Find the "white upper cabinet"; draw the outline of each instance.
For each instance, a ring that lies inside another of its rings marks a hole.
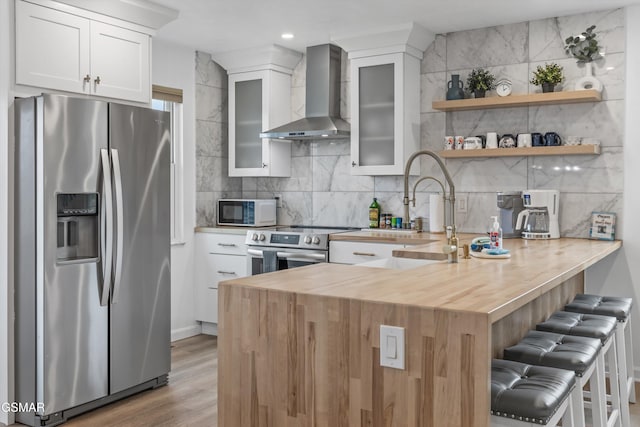
[[[229,74],[229,176],[264,176],[285,177],[290,176],[291,152],[291,142],[282,140],[261,139],[259,133],[290,121],[290,97],[291,75],[271,70],[261,70],[233,74]]]
[[[16,5],[16,83],[47,88],[55,88],[66,91],[75,92],[83,92],[88,91],[89,86],[84,77],[90,72],[89,57],[90,23],[87,19],[17,0]]]
[[[97,22],[91,22],[91,54],[92,90],[95,95],[145,102],[149,102],[150,98],[150,36],[118,27]]]
[[[23,1],[16,1],[16,84],[20,84],[77,93],[89,94],[146,103],[150,102],[150,35]]]
[[[420,119],[419,106],[420,84],[420,63],[415,57],[402,53],[396,53],[352,59],[351,66],[352,131],[351,137],[352,175],[403,175],[404,166],[410,154],[418,150],[420,146]]]
[[[286,140],[260,138],[260,133],[291,121],[291,74],[303,54],[275,45],[264,48],[251,49],[216,55],[213,59],[228,71],[229,109],[229,177],[288,177],[291,173],[291,142]]]
[[[420,64],[424,50],[435,39],[435,35],[414,23],[385,32],[335,40],[348,53],[351,67],[351,170],[353,175],[403,175],[404,166],[411,154],[420,149]],[[417,161],[411,168],[411,174],[419,174],[419,165]]]

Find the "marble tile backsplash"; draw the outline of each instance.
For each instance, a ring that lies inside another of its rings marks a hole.
[[[573,237],[587,237],[591,210],[616,211],[621,226],[623,178],[624,71],[625,65],[624,14],[622,9],[603,11],[438,35],[426,51],[421,66],[421,149],[441,150],[444,135],[478,135],[493,131],[500,134],[555,131],[564,137],[571,135],[595,138],[603,144],[601,155],[459,159],[446,161],[456,184],[457,197],[467,200],[467,213],[455,213],[460,231],[484,233],[489,225],[489,217],[497,212],[495,192],[530,189],[557,189],[561,192],[560,211],[561,235]],[[403,178],[399,176],[351,176],[350,141],[294,142],[292,146],[292,174],[290,178],[226,178],[227,140],[226,73],[205,54],[199,52],[196,57],[198,96],[208,97],[197,102],[198,225],[212,224],[216,217],[209,207],[214,205],[215,198],[232,195],[247,197],[282,197],[283,207],[278,209],[278,223],[295,224],[367,226],[367,209],[373,197],[377,197],[384,212],[402,215]],[[539,65],[552,61],[563,66],[566,79],[558,89],[569,90],[586,71],[564,53],[564,41],[569,35],[577,34],[594,25],[605,56],[594,63],[594,74],[604,85],[603,102],[456,112],[445,113],[431,109],[432,101],[445,98],[446,85],[452,74],[460,74],[463,83],[473,68],[485,67],[498,77],[506,77],[513,81],[513,94],[538,92],[539,88],[530,84],[531,73]],[[292,81],[292,113],[294,120],[304,116],[306,59],[302,59],[294,71]],[[412,216],[429,216],[429,194],[441,190],[433,181],[422,181],[417,188],[416,207],[410,209]],[[344,118],[350,118],[350,74],[348,57],[343,53],[341,111]],[[422,175],[443,176],[431,158],[420,158]],[[411,190],[418,177],[411,177]]]
[[[240,197],[242,193],[242,182],[240,178],[228,178],[228,105],[227,74],[225,70],[212,60],[210,55],[202,52],[196,52],[195,59],[196,83],[196,226],[203,226],[216,225],[215,207],[217,199],[228,197]]]

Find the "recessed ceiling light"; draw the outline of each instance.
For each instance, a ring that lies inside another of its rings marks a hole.
[[[294,37],[295,36],[291,33],[282,33],[281,36],[282,39],[293,39]]]

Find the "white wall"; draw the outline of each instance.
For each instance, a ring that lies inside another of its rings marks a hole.
[[[624,161],[623,215],[625,219],[624,230],[617,230],[617,237],[623,239],[623,248],[617,253],[610,256],[588,270],[586,277],[588,292],[604,295],[633,297],[635,302],[632,326],[635,332],[634,353],[635,378],[640,380],[640,339],[637,339],[640,328],[640,261],[640,223],[634,219],[640,211],[640,200],[636,186],[640,179],[640,169],[638,165],[640,158],[640,146],[637,140],[640,133],[640,99],[638,95],[640,91],[640,52],[637,48],[640,44],[640,28],[637,24],[640,20],[640,6],[627,7],[625,28],[626,34],[626,94],[625,98]]]
[[[184,144],[183,148],[184,170],[184,244],[172,246],[171,255],[172,259],[171,266],[171,298],[172,310],[171,317],[172,341],[200,333],[200,327],[195,318],[194,257],[195,198],[196,191],[195,157],[195,50],[188,48],[171,44],[165,41],[153,40],[152,80],[154,84],[183,89],[183,128]]]
[[[9,290],[9,232],[8,213],[9,182],[8,117],[8,109],[10,93],[10,76],[11,52],[12,14],[11,2],[2,1],[0,5],[0,403],[9,401],[12,394],[12,347],[12,294]],[[0,423],[8,424],[14,420],[9,420],[9,415],[0,411]]]

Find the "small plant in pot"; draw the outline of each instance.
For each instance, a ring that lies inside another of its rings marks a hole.
[[[534,85],[541,85],[543,93],[553,92],[556,84],[560,83],[563,79],[563,67],[562,67],[555,63],[548,64],[546,62],[544,67],[540,66],[533,72],[533,77],[530,83]]]
[[[472,93],[473,93],[475,98],[481,98],[485,97],[486,91],[491,90],[495,88],[495,76],[488,71],[482,68],[478,68],[472,70],[467,79],[467,90]]]

